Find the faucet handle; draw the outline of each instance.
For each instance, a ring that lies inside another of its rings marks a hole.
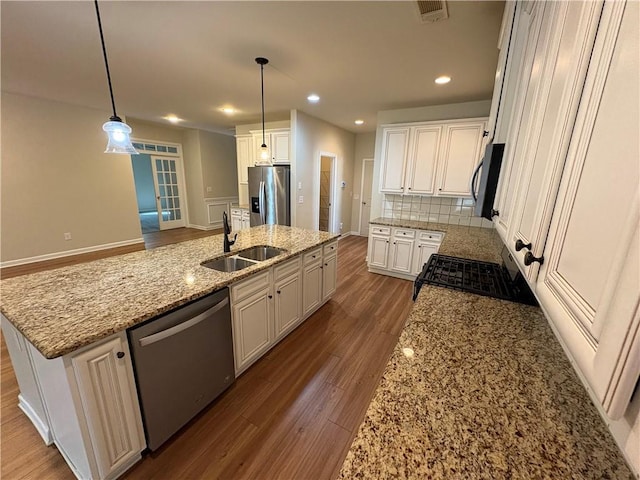
[[[235,244],[237,237],[238,234],[236,233],[234,236],[233,241],[229,240],[229,245],[231,246]]]

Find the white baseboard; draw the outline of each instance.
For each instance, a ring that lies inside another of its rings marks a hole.
[[[214,225],[204,226],[192,224],[188,224],[186,228],[191,228],[205,231],[214,230],[222,227],[222,224],[219,226]]]
[[[31,421],[34,426],[43,439],[47,447],[53,443],[53,438],[50,430],[48,426],[37,414],[30,405],[20,393],[18,396],[18,406],[23,412]]]
[[[0,268],[4,268],[9,267],[33,263],[76,255],[120,247],[144,243],[143,237],[134,239],[87,247],[41,255],[19,259],[0,262]]]

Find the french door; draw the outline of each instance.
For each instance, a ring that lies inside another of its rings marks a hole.
[[[152,155],[151,159],[156,196],[156,203],[158,211],[159,228],[162,230],[181,227],[185,227],[184,208],[184,203],[181,197],[181,185],[183,185],[180,175],[179,158],[172,157],[156,156]]]

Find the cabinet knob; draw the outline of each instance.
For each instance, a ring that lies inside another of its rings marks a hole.
[[[531,265],[532,263],[537,262],[541,265],[542,265],[544,261],[544,257],[543,256],[537,257],[535,257],[530,251],[525,254],[524,259],[524,264],[527,266]]]
[[[277,290],[277,294],[281,294],[281,291],[279,290]]]
[[[411,190],[411,187],[408,187],[408,190]]]
[[[520,251],[525,248],[531,250],[532,246],[532,244],[531,243],[525,244],[524,243],[521,239],[517,239],[515,243],[515,247],[516,251]]]
[[[272,295],[268,295],[268,298],[271,299],[274,297]]]
[[[440,191],[442,191],[442,188],[437,189]]]
[[[492,209],[491,212],[491,217],[498,216],[499,216],[499,212],[498,210]]]
[[[324,266],[328,266],[328,263],[325,263]]]
[[[121,351],[119,351],[118,353],[117,351],[116,357],[120,359],[124,357],[125,355],[125,353]]]

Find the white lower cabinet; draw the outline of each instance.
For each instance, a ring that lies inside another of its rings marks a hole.
[[[368,254],[368,270],[372,272],[411,280],[421,271],[422,267],[429,259],[432,254],[437,252],[444,236],[443,232],[434,232],[404,228],[395,228],[371,225],[370,232]]]
[[[231,219],[231,224],[232,232],[237,232],[244,229],[250,228],[250,213],[247,209],[237,208],[232,208],[230,217]]]
[[[312,250],[230,286],[232,309],[232,319],[236,376],[244,371],[326,302],[336,290],[337,272],[337,240],[322,247],[318,247]]]
[[[37,397],[20,398],[21,407],[40,431],[42,425],[47,426],[49,436],[75,475],[82,479],[116,479],[142,457],[141,453],[146,445],[126,332],[121,332],[97,343],[56,359],[47,359],[13,327],[3,319],[3,330],[7,338],[17,337],[24,355],[22,368],[15,369],[21,389],[25,384],[24,379],[29,379],[37,384]],[[30,370],[25,378],[25,370],[27,366]],[[11,362],[16,363],[14,355]]]

